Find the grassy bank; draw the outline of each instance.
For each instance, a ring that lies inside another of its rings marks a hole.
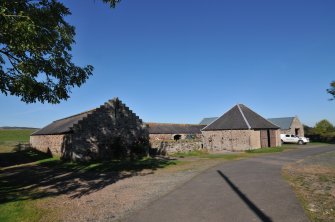
[[[288,165],[283,168],[283,175],[285,179],[289,181],[309,218],[312,222],[331,221],[335,221],[335,152],[328,153],[311,157],[293,164]]]

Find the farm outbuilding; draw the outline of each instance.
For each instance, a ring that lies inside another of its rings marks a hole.
[[[184,152],[194,150],[198,150],[203,148],[202,143],[202,136],[201,129],[205,127],[204,125],[192,124],[182,124],[160,123],[147,123],[148,128],[149,132],[150,142],[151,148],[158,154],[171,154],[177,152]]]
[[[279,127],[272,123],[242,104],[238,104],[221,116],[202,129],[204,147],[212,151],[220,151],[225,150],[234,151],[238,151],[261,148],[262,147],[275,147],[281,145]]]
[[[148,127],[150,140],[177,140],[201,138],[201,129],[205,127],[205,125],[191,124],[182,124],[162,123],[146,123]]]
[[[146,126],[139,117],[117,98],[114,98],[98,108],[55,121],[43,128],[33,133],[30,138],[30,143],[32,147],[43,152],[47,152],[65,159],[76,160],[109,159],[123,157],[133,155],[143,155],[148,151],[149,141],[149,134]]]
[[[280,130],[281,134],[287,134],[296,135],[302,137],[304,136],[304,129],[303,124],[302,124],[297,116],[293,117],[287,117],[277,118],[273,118],[267,119],[271,122],[280,127]]]

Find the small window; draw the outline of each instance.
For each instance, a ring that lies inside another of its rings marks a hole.
[[[290,135],[286,135],[286,137],[290,137]]]

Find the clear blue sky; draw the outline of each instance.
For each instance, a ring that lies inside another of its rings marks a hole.
[[[78,0],[64,2],[74,14],[66,19],[76,27],[76,44],[73,49],[74,61],[80,65],[92,64],[95,68],[94,74],[82,88],[74,89],[70,99],[57,105],[41,104],[23,104],[18,98],[0,95],[0,126],[25,126],[42,127],[54,120],[97,107],[113,97],[118,97],[123,101],[145,121],[184,123],[197,123],[204,117],[220,116],[237,103],[243,103],[265,117],[281,117],[298,115],[302,122],[311,126],[324,117],[335,124],[335,101],[327,101],[331,97],[326,92],[330,82],[335,79],[335,1],[331,0],[270,0],[208,0],[172,0],[168,1],[146,0],[124,0],[113,10],[96,0]]]

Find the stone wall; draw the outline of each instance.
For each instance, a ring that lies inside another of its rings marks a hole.
[[[134,113],[118,99],[113,99],[96,109],[85,117],[72,127],[72,133],[64,135],[46,135],[30,136],[30,142],[32,147],[44,152],[50,151],[53,155],[61,156],[64,159],[85,161],[95,159],[110,159],[131,156],[147,155],[149,148],[149,135],[147,127],[138,116]]]
[[[195,139],[199,139],[203,136],[200,134],[149,134],[150,141],[158,141],[173,140],[175,135],[181,135],[181,138],[182,140],[194,138]]]
[[[54,156],[62,156],[61,151],[61,149],[63,146],[66,135],[62,134],[63,135],[41,135],[31,136],[30,139],[30,143],[31,147],[43,152],[52,154]]]
[[[117,158],[134,155],[143,155],[147,154],[149,147],[149,134],[146,125],[127,107],[117,99],[106,103],[84,119],[78,122],[73,128],[73,133],[71,142],[72,146],[65,150],[64,155],[65,158],[75,160],[106,159]]]
[[[157,141],[152,141],[150,142],[151,146],[152,149],[156,150],[156,154],[165,155],[180,152],[186,152],[196,150],[202,150],[203,148],[202,141],[200,140],[177,140],[179,141],[169,140],[161,141],[155,140]]]
[[[221,151],[225,150],[232,151],[240,151],[252,149],[256,149],[261,147],[260,138],[260,131],[248,130],[224,130],[220,131],[203,131],[203,146],[210,151]]]
[[[298,118],[299,117],[295,117],[292,122],[290,129],[284,130],[280,130],[280,133],[283,134],[291,134],[296,135],[296,129],[299,129],[298,136],[304,136],[304,129],[302,124]]]

